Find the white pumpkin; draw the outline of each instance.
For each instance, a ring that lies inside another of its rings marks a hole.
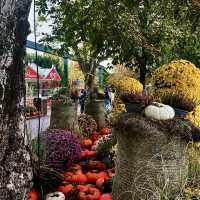
[[[47,194],[46,199],[47,200],[65,200],[65,195],[61,192],[53,192],[55,193],[51,193]]]
[[[175,115],[175,111],[174,110],[171,106],[155,102],[153,102],[153,103],[145,108],[144,113],[145,111],[145,116],[153,119],[160,120],[164,120],[173,119]]]

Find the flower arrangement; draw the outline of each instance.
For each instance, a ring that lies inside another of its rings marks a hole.
[[[46,134],[46,159],[47,165],[56,169],[60,169],[64,170],[65,168],[69,167],[74,163],[80,160],[81,158],[81,145],[79,141],[76,137],[72,132],[63,130],[53,129],[54,130],[49,130]]]
[[[195,123],[195,125],[200,127],[200,105],[199,105],[195,107],[194,111],[190,112],[186,115],[186,119],[190,120],[194,125]]]
[[[197,105],[200,103],[200,86],[199,88],[200,80],[200,69],[196,68],[196,66],[190,62],[186,60],[176,60],[166,65],[164,65],[155,71],[152,76],[152,80],[154,88],[154,96],[155,100],[159,100],[162,101],[165,96],[174,94],[172,95],[184,96],[191,100]]]
[[[89,137],[93,135],[91,134],[97,130],[97,125],[96,121],[92,118],[92,116],[85,114],[81,114],[78,119],[78,124],[82,134],[85,137]]]

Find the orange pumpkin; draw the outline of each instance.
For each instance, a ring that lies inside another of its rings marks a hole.
[[[100,192],[97,188],[93,187],[88,187],[88,190],[86,191],[80,191],[79,194],[79,198],[82,200],[99,200],[100,196],[101,198],[101,194]]]
[[[99,200],[111,200],[111,195],[109,193],[105,193],[104,195],[103,193]]]
[[[77,187],[77,190],[81,191],[85,191],[84,192],[88,190],[89,186],[90,185],[77,185],[76,189]]]
[[[99,178],[98,180],[97,178],[96,185],[98,188],[102,188],[102,186],[105,181],[105,179],[103,178]]]
[[[96,151],[87,151],[87,155],[86,153],[87,157],[95,157],[96,155]]]
[[[75,183],[87,183],[88,181],[88,179],[86,175],[82,174],[75,174],[77,175],[73,175],[71,178],[71,181]]]
[[[102,128],[100,132],[101,135],[106,135],[110,133],[110,129],[106,127],[104,128]]]
[[[91,139],[84,139],[81,144],[83,148],[84,147],[91,147],[93,143]]]
[[[86,174],[87,177],[89,182],[95,182],[100,178],[102,178],[107,179],[108,177],[108,175],[104,172],[103,171],[99,172],[97,170],[97,173],[94,169],[94,171],[88,172]]]
[[[91,169],[103,170],[107,169],[106,168],[105,164],[100,161],[89,161],[88,164],[88,168]]]
[[[73,165],[70,169],[71,170],[80,170],[81,168],[82,167],[78,164]]]
[[[64,175],[64,180],[66,181],[70,181],[72,177],[74,174],[71,172],[65,172]]]
[[[29,192],[28,196],[28,200],[39,200],[39,195],[37,191],[33,190],[30,192]]]
[[[94,157],[96,156],[96,152],[94,151],[87,150],[83,150],[81,153],[81,157],[83,158]]]
[[[73,186],[70,184],[68,185],[62,186],[58,186],[60,187],[56,190],[59,192],[61,192],[66,196],[73,190]]]

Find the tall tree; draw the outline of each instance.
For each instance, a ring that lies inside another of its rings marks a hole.
[[[85,83],[87,87],[92,88],[94,85],[94,80],[96,72],[96,69],[100,62],[106,59],[104,52],[105,50],[105,45],[101,35],[102,34],[101,23],[103,16],[101,12],[99,13],[101,6],[101,1],[97,1],[93,2],[89,0],[83,1],[76,0],[74,1],[64,1],[56,0],[58,1],[50,0],[44,1],[38,0],[39,14],[49,16],[52,21],[52,33],[45,38],[45,41],[54,43],[59,42],[61,45],[60,51],[71,55],[72,59],[77,60],[83,73],[85,77]]]
[[[31,0],[4,0],[0,2],[0,25],[1,29],[0,34],[0,198],[7,200],[19,200],[26,199],[27,192],[30,188],[32,176],[32,171],[30,163],[30,156],[24,145],[23,122],[21,101],[25,91],[24,76],[24,70],[23,59],[25,51],[25,45],[29,27],[28,20],[28,16],[31,4]]]
[[[98,60],[98,58],[112,58],[114,63],[124,64],[129,67],[133,67],[137,66],[140,70],[140,81],[145,85],[145,77],[150,67],[159,65],[175,57],[180,57],[184,52],[180,49],[181,43],[189,33],[188,28],[191,30],[199,26],[199,5],[197,0],[190,0],[186,1],[182,0],[125,0],[75,0],[63,1],[59,0],[55,1],[51,0],[38,0],[41,12],[49,14],[54,22],[53,28],[54,38],[50,37],[51,39],[59,41],[63,44],[62,48],[69,53],[72,48],[74,54],[78,57],[84,67],[84,59],[80,59],[83,54],[88,56],[82,58],[88,57]],[[92,62],[85,62],[90,68]],[[185,45],[185,52],[189,52],[187,46]],[[192,31],[193,36],[197,34],[197,32]],[[79,46],[80,42],[82,45],[82,50]],[[46,5],[52,5],[51,9]],[[85,70],[86,74],[88,74],[88,70]],[[89,52],[93,52],[91,55]]]

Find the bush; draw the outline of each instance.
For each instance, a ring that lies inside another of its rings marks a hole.
[[[80,143],[73,133],[69,131],[53,129],[54,130],[49,130],[46,134],[46,161],[48,166],[55,168],[64,170],[69,167],[74,163],[78,162],[80,160],[81,156],[81,147]]]

